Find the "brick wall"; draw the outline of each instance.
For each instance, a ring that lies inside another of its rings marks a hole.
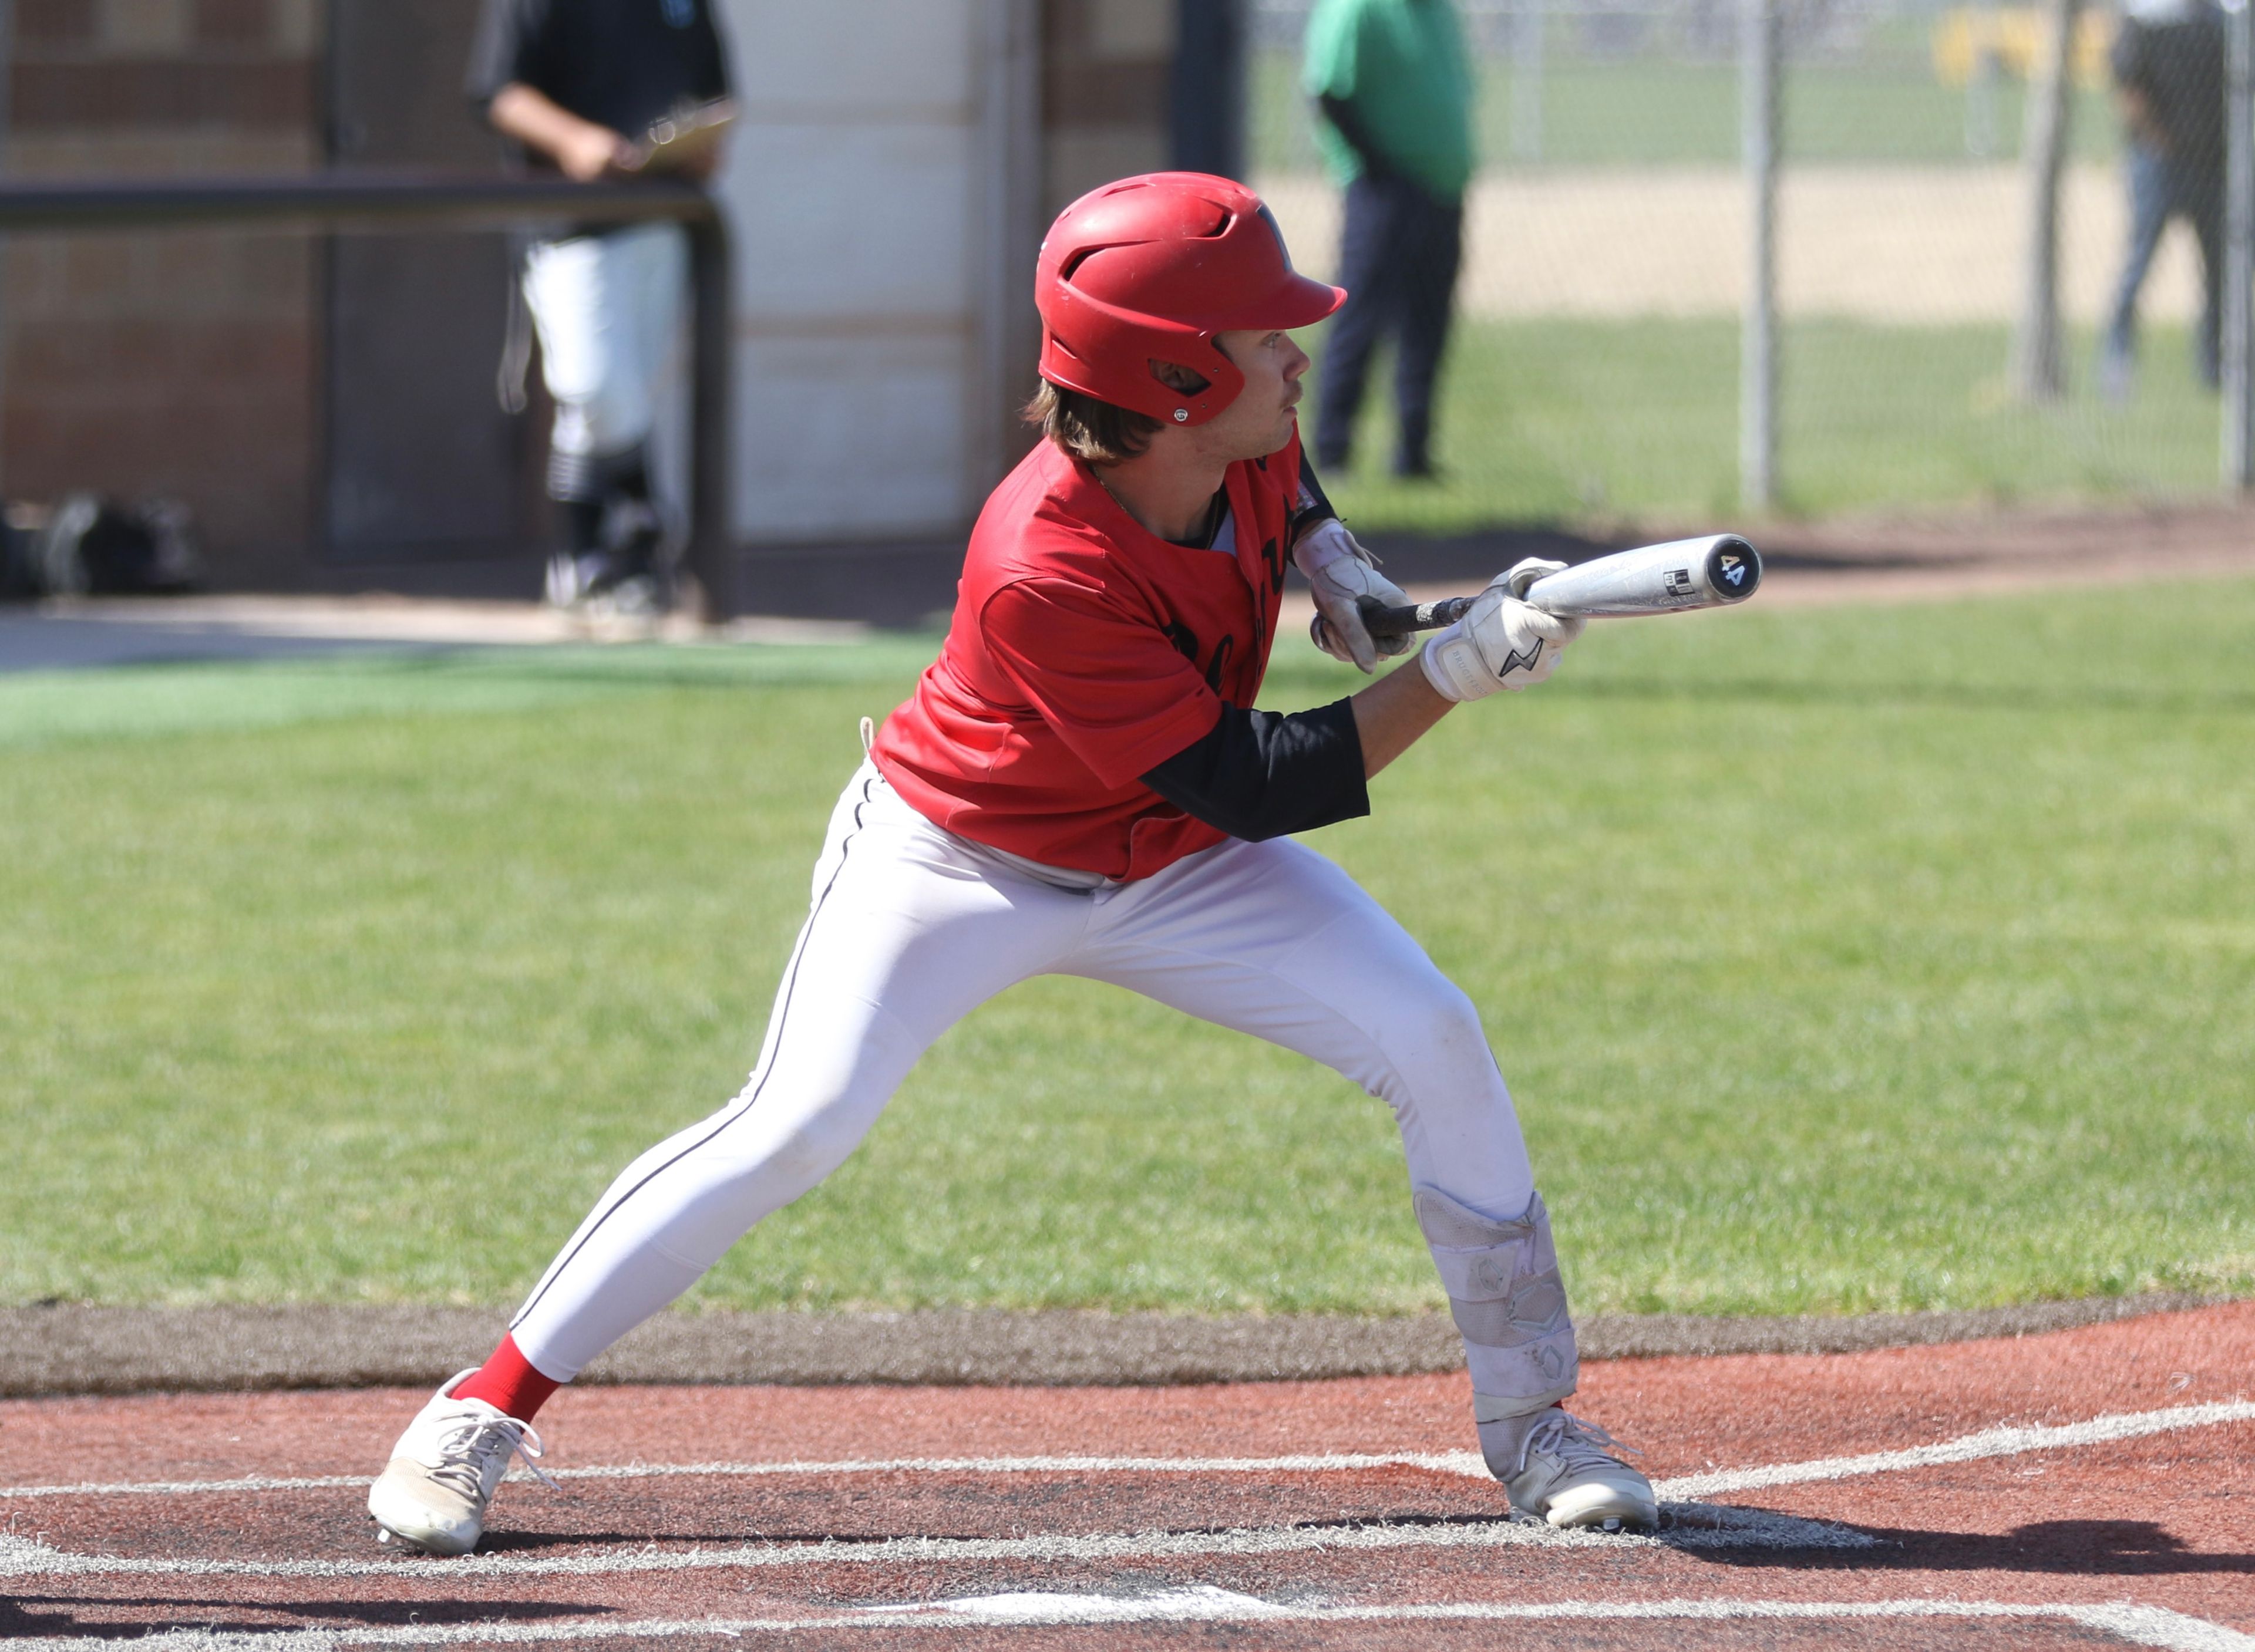
[[[7,243],[0,300],[0,494],[45,500],[75,487],[183,497],[196,512],[218,584],[240,587],[303,585],[320,551],[325,468],[321,346],[323,268],[317,242],[284,234],[110,233],[68,237],[16,236]],[[0,163],[17,176],[67,177],[297,172],[324,164],[324,0],[16,0],[10,123]],[[1070,200],[1102,182],[1169,163],[1168,84],[1179,0],[1039,0],[1044,57],[1042,86],[1043,222]],[[757,7],[797,7],[812,0],[755,0]]]
[[[310,543],[319,480],[317,247],[303,236],[109,232],[10,239],[0,307],[6,356],[0,374],[0,490],[11,499],[49,500],[74,487],[181,497],[194,508],[219,584],[269,584],[303,564]],[[321,161],[320,0],[18,0],[4,165],[19,178],[299,172]]]

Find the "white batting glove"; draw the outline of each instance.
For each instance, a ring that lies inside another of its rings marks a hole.
[[[1570,565],[1563,561],[1530,556],[1522,559],[1501,575],[1497,582],[1505,585],[1511,596],[1523,598],[1535,582],[1551,574],[1565,571]]]
[[[1555,616],[1526,604],[1511,594],[1511,581],[1528,566],[1524,562],[1486,587],[1464,618],[1429,638],[1420,664],[1435,690],[1451,701],[1473,701],[1500,690],[1520,690],[1543,681],[1550,676],[1565,648],[1579,634],[1586,622],[1581,618]]]
[[[1408,595],[1378,570],[1370,555],[1339,521],[1328,518],[1304,534],[1293,550],[1294,561],[1311,585],[1318,613],[1310,626],[1311,640],[1325,653],[1371,674],[1379,657],[1406,654],[1415,642],[1409,634],[1373,639],[1364,620],[1359,606],[1367,598],[1389,607],[1408,606]]]

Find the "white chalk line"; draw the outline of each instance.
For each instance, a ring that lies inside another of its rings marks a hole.
[[[1565,1530],[1503,1517],[1440,1522],[1419,1521],[1245,1528],[1220,1531],[1108,1533],[1008,1538],[898,1537],[857,1541],[830,1538],[788,1544],[758,1542],[657,1551],[647,1547],[557,1557],[483,1553],[434,1564],[403,1558],[352,1561],[297,1559],[263,1561],[127,1557],[67,1551],[32,1539],[0,1533],[0,1577],[179,1576],[332,1579],[383,1578],[400,1584],[455,1586],[481,1578],[577,1578],[810,1567],[876,1568],[969,1563],[1130,1563],[1320,1552],[1341,1554],[1544,1545],[1572,1548],[1860,1550],[1875,1546],[1868,1535],[1828,1522],[1717,1505],[1664,1504],[1665,1529],[1658,1535]]]
[[[691,1477],[829,1476],[861,1474],[1245,1474],[1356,1472],[1404,1466],[1486,1480],[1490,1476],[1479,1453],[1462,1451],[1434,1453],[1346,1453],[1219,1458],[1021,1456],[600,1466],[549,1471],[558,1480]],[[2165,1432],[2255,1419],[2255,1401],[2237,1400],[2107,1415],[2070,1424],[2000,1427],[1921,1447],[1677,1477],[1655,1483],[1659,1495],[1687,1501],[1732,1491],[1847,1478],[2047,1450],[2076,1448]],[[363,1488],[372,1483],[368,1476],[249,1477],[206,1480],[100,1482],[0,1488],[0,1500],[104,1495],[188,1495]],[[520,1470],[511,1479],[530,1480]]]
[[[1908,1470],[2049,1450],[2084,1447],[2177,1431],[2255,1420],[2255,1402],[2235,1400],[2146,1411],[2106,1415],[2073,1424],[1993,1428],[1929,1446],[1681,1477],[1657,1483],[1655,1489],[1663,1496],[1692,1499],[1724,1493]]]
[[[618,1639],[727,1638],[804,1632],[1109,1625],[1161,1622],[1366,1624],[1458,1621],[1647,1621],[2062,1620],[2107,1633],[2132,1645],[2174,1652],[2255,1652],[2255,1638],[2187,1614],[2127,1602],[2080,1605],[1921,1599],[1852,1602],[1795,1602],[1728,1599],[1617,1602],[1572,1600],[1546,1603],[1445,1602],[1345,1606],[1273,1601],[1204,1586],[1127,1597],[1031,1594],[983,1597],[903,1607],[881,1607],[797,1618],[599,1620],[530,1623],[495,1620],[459,1624],[263,1632],[161,1631],[131,1642],[137,1652],[329,1652],[347,1647],[454,1644],[545,1644]],[[11,1640],[11,1652],[82,1652],[96,1637],[55,1636]]]

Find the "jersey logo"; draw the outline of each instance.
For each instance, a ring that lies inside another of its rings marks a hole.
[[[692,26],[695,19],[695,0],[663,0],[663,15],[665,22],[675,29],[685,29]]]
[[[1163,627],[1163,634],[1172,646],[1197,669],[1201,645],[1196,633],[1179,620],[1173,620]],[[1225,671],[1234,652],[1234,636],[1225,634],[1202,674],[1209,688],[1219,693]]]
[[[1205,674],[1208,687],[1219,694],[1224,671],[1233,653],[1234,636],[1226,634],[1221,640]]]

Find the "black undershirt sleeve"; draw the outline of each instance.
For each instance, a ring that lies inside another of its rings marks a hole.
[[[466,80],[466,93],[481,116],[498,92],[509,83],[526,79],[527,43],[539,34],[545,7],[523,0],[483,0]]]
[[[1338,514],[1324,493],[1312,467],[1303,453],[1300,472],[1299,494],[1289,520],[1289,534],[1291,542],[1296,544],[1301,535],[1310,528],[1324,520],[1337,518]]]
[[[1290,715],[1225,706],[1213,731],[1142,775],[1145,784],[1164,799],[1195,817],[1236,837],[1257,842],[1364,816],[1369,812],[1364,758],[1350,700]]]

